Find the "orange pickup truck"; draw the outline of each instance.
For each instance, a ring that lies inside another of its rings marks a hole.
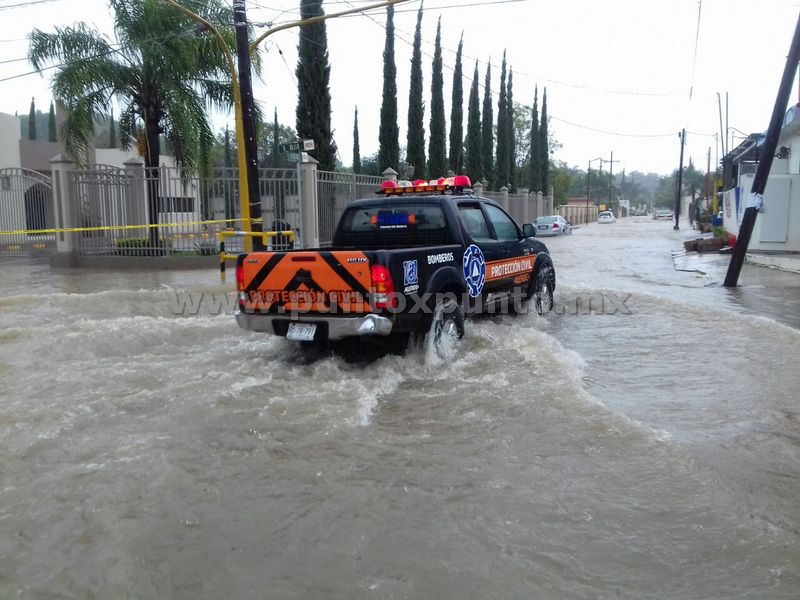
[[[281,252],[254,252],[238,255],[236,267],[238,302],[236,321],[245,330],[265,332],[304,342],[334,340],[355,336],[367,336],[377,339],[431,331],[437,348],[444,341],[463,337],[465,315],[506,309],[518,311],[530,301],[540,315],[551,310],[556,274],[546,246],[534,238],[533,224],[518,225],[498,204],[473,194],[467,177],[457,177],[444,183],[403,187],[386,181],[376,198],[353,201],[342,214],[330,248],[292,250]]]

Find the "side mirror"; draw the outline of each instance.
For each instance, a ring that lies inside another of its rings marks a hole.
[[[533,224],[529,223],[525,223],[524,225],[523,223],[523,236],[527,238],[530,237],[535,237],[535,228]]]

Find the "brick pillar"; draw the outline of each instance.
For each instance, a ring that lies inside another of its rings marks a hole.
[[[500,189],[501,197],[500,203],[503,208],[508,212],[510,210],[509,205],[509,188],[503,185]]]

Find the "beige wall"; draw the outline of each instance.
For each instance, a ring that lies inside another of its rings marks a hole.
[[[17,116],[0,113],[0,168],[18,168],[22,166],[20,158],[20,149],[19,144],[21,136],[20,129],[20,122]]]

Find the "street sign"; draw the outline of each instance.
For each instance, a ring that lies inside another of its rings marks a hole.
[[[301,142],[297,141],[299,142],[284,143],[278,144],[278,153],[290,153],[299,152],[301,149]]]
[[[301,154],[298,152],[290,152],[286,153],[286,159],[291,162],[299,162],[301,158]]]
[[[304,140],[288,143],[282,143],[278,145],[278,153],[297,153],[303,151],[310,151],[315,149],[315,144],[314,140]]]

